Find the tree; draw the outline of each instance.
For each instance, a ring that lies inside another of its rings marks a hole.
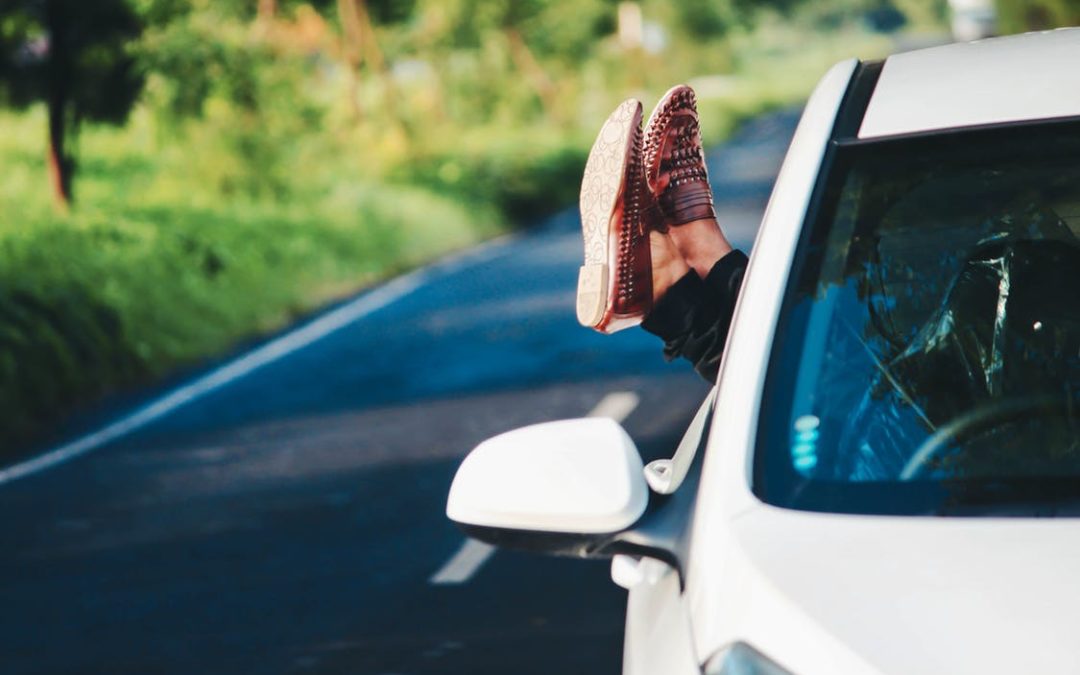
[[[411,16],[415,3],[410,0],[336,0],[337,16],[342,31],[342,54],[351,79],[349,96],[355,118],[359,119],[361,112],[359,93],[360,68],[366,62],[369,68],[382,84],[383,103],[393,120],[404,127],[397,106],[397,93],[388,64],[380,47],[375,29],[375,24],[384,25],[403,22]]]
[[[1080,0],[997,0],[995,4],[998,16],[999,29],[1003,33],[1014,33],[1032,30],[1045,30],[1058,27],[1075,25],[1080,22]]]
[[[24,107],[43,101],[47,107],[49,144],[47,158],[52,189],[58,204],[65,208],[72,200],[72,180],[76,165],[70,142],[82,121],[89,120],[118,124],[125,121],[142,87],[143,80],[127,47],[141,32],[140,22],[128,4],[121,0],[0,0],[0,96],[9,106]]]
[[[443,16],[440,34],[432,41],[434,46],[454,51],[471,51],[477,54],[492,44],[499,45],[519,79],[531,92],[549,117],[559,118],[559,79],[551,73],[553,66],[563,65],[575,69],[592,53],[599,39],[613,27],[616,3],[611,0],[578,0],[573,3],[553,3],[542,0],[429,0],[425,9]]]

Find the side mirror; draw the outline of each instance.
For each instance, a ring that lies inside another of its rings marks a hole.
[[[629,528],[643,515],[649,499],[641,460],[633,441],[618,423],[606,418],[588,418],[539,424],[507,432],[483,442],[470,453],[459,468],[451,486],[447,506],[447,515],[471,536],[497,545],[549,553],[588,557],[598,553],[613,535]]]

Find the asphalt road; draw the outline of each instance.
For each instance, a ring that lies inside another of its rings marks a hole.
[[[476,249],[369,294],[366,309],[337,329],[170,409],[155,420],[88,453],[0,485],[0,670],[5,673],[342,673],[414,675],[424,673],[618,673],[625,594],[610,582],[606,564],[488,551],[465,541],[443,514],[446,493],[457,463],[478,441],[524,424],[605,412],[621,418],[646,457],[669,454],[707,389],[685,364],[664,364],[656,339],[636,329],[607,337],[579,328],[574,319],[574,285],[582,251],[576,213],[567,212],[524,234]],[[748,248],[797,116],[791,112],[758,119],[709,157],[721,220],[737,245]]]

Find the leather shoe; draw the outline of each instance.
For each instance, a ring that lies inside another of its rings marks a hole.
[[[608,334],[639,324],[652,307],[652,273],[649,231],[659,226],[661,215],[643,175],[642,110],[641,102],[631,99],[621,103],[605,122],[590,152],[584,173],[580,195],[581,218],[584,238],[584,263],[579,272],[576,306],[577,318],[581,324]]]
[[[646,126],[643,153],[646,180],[650,191],[655,197],[663,214],[662,231],[666,231],[666,226],[676,226],[696,220],[716,217],[703,151],[694,91],[688,85],[677,85],[669,90],[661,99],[653,111]]]

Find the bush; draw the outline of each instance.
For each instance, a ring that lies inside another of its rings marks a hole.
[[[422,186],[444,195],[453,196],[474,204],[485,204],[495,208],[508,222],[527,224],[575,202],[589,146],[581,141],[557,141],[545,146],[532,138],[501,139],[479,150],[449,149],[423,152],[413,156],[389,171],[389,179],[395,182]]]
[[[20,128],[37,126],[35,115],[3,117],[3,125],[15,132],[0,140],[0,155],[10,177],[0,188],[0,206],[6,217],[0,228],[0,407],[0,455],[9,455],[31,440],[49,437],[64,417],[112,393],[148,383],[176,369],[228,351],[235,343],[278,329],[332,299],[499,231],[500,221],[493,210],[469,206],[423,189],[352,180],[343,175],[320,191],[295,195],[287,205],[270,200],[219,200],[184,181],[184,173],[162,171],[169,159],[142,146],[146,130],[137,123],[125,132],[89,127],[83,139],[93,159],[85,164],[79,211],[60,216],[24,185],[40,170],[41,154],[33,151],[41,136],[19,133]],[[116,195],[114,185],[126,185],[126,194]]]
[[[594,40],[599,23],[613,18],[610,5],[597,1],[586,16],[573,4],[543,18],[578,31],[540,29],[526,16],[516,28],[496,22],[479,44],[468,47],[424,37],[425,23],[407,23],[389,34],[388,62],[398,50],[398,71],[366,65],[358,74],[343,68],[333,27],[304,4],[293,20],[250,24],[211,2],[167,3],[159,6],[195,9],[181,22],[155,22],[138,47],[149,77],[143,99],[121,131],[86,125],[79,137],[78,199],[73,214],[57,215],[46,200],[42,108],[1,116],[0,252],[0,454],[45,437],[65,416],[114,392],[136,387],[186,365],[221,354],[240,341],[270,332],[329,300],[496,232],[509,223],[523,225],[576,202],[580,176],[598,124],[619,100],[632,94],[649,104],[692,71],[707,74],[695,81],[707,144],[719,142],[745,117],[802,99],[829,63],[852,54],[881,55],[890,43],[854,30],[826,39],[774,17],[752,30],[732,24],[722,40],[674,40],[664,55],[624,50],[611,35]],[[656,19],[670,23],[677,10],[667,3],[649,3]],[[531,56],[514,39],[518,34],[533,35]],[[423,59],[404,47],[414,42],[426,47]],[[436,20],[443,3],[426,3]],[[512,19],[514,3],[501,4]]]

